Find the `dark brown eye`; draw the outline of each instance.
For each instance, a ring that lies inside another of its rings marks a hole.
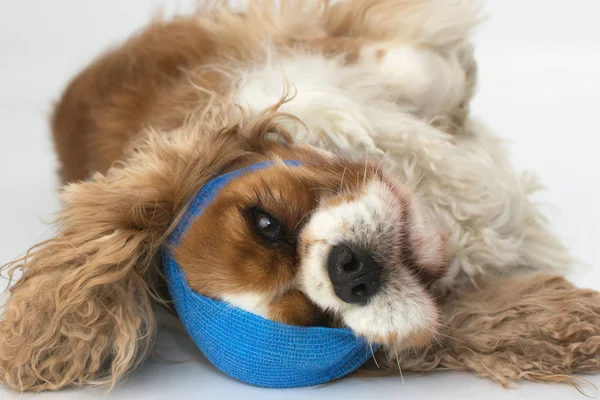
[[[272,243],[282,240],[283,231],[282,227],[275,218],[264,212],[256,209],[253,213],[253,222],[256,232],[260,237],[269,242]]]

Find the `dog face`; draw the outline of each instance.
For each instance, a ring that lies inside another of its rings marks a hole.
[[[311,147],[273,143],[263,155],[253,157],[231,167],[235,169],[260,161],[273,160],[274,166],[247,173],[231,181],[220,190],[213,201],[191,225],[174,255],[186,275],[191,288],[204,296],[222,300],[269,319],[300,326],[329,325],[347,326],[360,336],[377,343],[413,347],[427,343],[435,332],[438,316],[436,306],[427,291],[427,285],[446,272],[446,252],[445,239],[439,227],[426,219],[414,194],[410,189],[392,180],[374,164],[350,161]],[[301,162],[301,166],[286,166],[281,159],[293,159]]]

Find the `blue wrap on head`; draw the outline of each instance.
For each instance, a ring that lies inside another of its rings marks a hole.
[[[226,302],[210,299],[195,292],[189,287],[184,273],[168,249],[178,246],[191,223],[214,198],[219,190],[229,182],[242,174],[271,166],[273,162],[264,162],[222,175],[208,182],[194,198],[181,221],[170,237],[163,255],[163,264],[170,294],[179,317],[191,337],[210,362],[230,376],[256,386],[274,388],[285,388],[317,385],[339,378],[355,370],[368,360],[377,346],[371,346],[364,340],[355,336],[350,329],[317,327],[298,327],[272,321],[230,305]],[[289,166],[299,166],[298,161],[284,161]]]

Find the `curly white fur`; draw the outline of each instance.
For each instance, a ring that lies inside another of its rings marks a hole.
[[[346,64],[340,59],[328,59],[320,55],[298,54],[279,57],[271,51],[267,62],[240,73],[236,99],[247,111],[257,113],[281,98],[287,83],[295,88],[295,97],[280,109],[297,116],[307,128],[296,127],[297,140],[335,151],[343,151],[362,158],[366,153],[382,158],[389,171],[400,181],[414,188],[421,198],[426,209],[449,229],[452,252],[451,272],[441,283],[448,286],[484,274],[506,274],[528,269],[544,271],[564,272],[572,262],[566,250],[549,229],[546,219],[530,198],[541,187],[531,173],[519,173],[510,166],[505,144],[480,123],[468,117],[452,134],[439,127],[437,122],[449,119],[449,115],[472,95],[475,75],[468,33],[480,18],[472,3],[442,1],[433,13],[427,6],[406,14],[402,20],[391,20],[382,13],[364,19],[378,27],[389,43],[363,49],[356,64]],[[395,91],[385,90],[390,85],[403,88]],[[402,93],[402,98],[391,97],[389,93]],[[402,38],[396,38],[392,32],[402,32]]]

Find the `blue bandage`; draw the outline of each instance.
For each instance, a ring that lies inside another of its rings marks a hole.
[[[210,362],[227,374],[239,380],[256,386],[274,388],[284,388],[308,386],[325,383],[344,376],[360,367],[371,357],[377,346],[371,346],[364,340],[355,336],[350,329],[317,327],[298,327],[272,321],[230,305],[226,302],[210,299],[195,292],[189,287],[184,274],[168,248],[177,247],[192,222],[213,199],[219,190],[232,180],[246,173],[272,166],[271,162],[257,164],[219,176],[206,184],[192,201],[182,220],[169,238],[163,257],[163,264],[170,294],[179,317],[191,337]],[[287,166],[299,166],[297,161],[286,161]]]

